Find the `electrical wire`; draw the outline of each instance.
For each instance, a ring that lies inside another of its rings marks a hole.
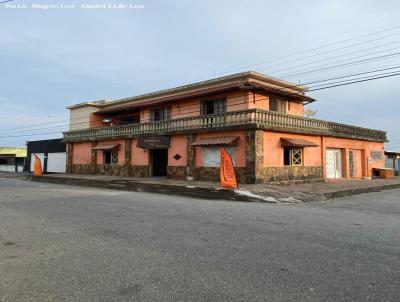
[[[373,80],[395,76],[400,75],[400,73],[392,73],[389,75],[385,75],[366,78],[368,79],[358,80],[346,81],[345,83],[332,85],[324,87],[313,89],[310,90],[310,91],[326,89],[334,87],[342,86],[357,83]],[[56,132],[51,132],[31,133],[23,135],[15,135],[1,136],[0,138],[11,137],[22,137],[39,135],[43,134],[56,133],[60,133],[60,131],[54,131]],[[234,106],[247,103],[252,103],[262,101],[269,99],[270,98],[267,97],[263,98],[258,98],[258,99],[235,103],[230,103],[230,106]],[[174,115],[175,117],[181,115],[186,115],[192,113],[198,113],[198,108],[196,111],[188,112],[182,112]],[[45,129],[51,130],[55,128],[54,127],[52,128],[42,128]],[[236,98],[241,98],[241,99],[246,96],[243,95]],[[194,106],[198,107],[198,105],[192,105],[190,106]],[[63,127],[65,126],[61,126],[59,127]],[[345,81],[340,81],[343,82]],[[72,125],[71,123],[70,126]],[[38,130],[37,128],[36,131]]]
[[[395,26],[397,27],[392,27],[387,29],[376,31],[371,33],[365,34],[344,40],[327,44],[313,48],[300,51],[296,52],[286,55],[274,58],[270,60],[264,60],[260,62],[254,64],[243,66],[239,68],[228,70],[221,74],[224,74],[250,68],[264,64],[268,62],[281,60],[282,59],[295,56],[301,54],[310,52],[328,47],[335,45],[344,43],[360,39],[366,37],[376,35],[376,34],[391,31],[400,28],[400,26]],[[318,54],[319,55],[325,54],[344,49],[355,46],[358,46],[362,44],[356,43],[354,46],[354,44],[326,52]],[[398,33],[393,35],[389,35],[375,39],[367,41],[364,44],[391,37],[399,35]],[[271,66],[267,66],[267,68],[274,67],[278,65],[273,65]],[[287,62],[281,63],[286,64]],[[296,61],[298,60],[300,59],[296,59]],[[308,58],[310,57],[305,57]]]
[[[399,73],[384,73],[374,77],[368,77],[358,78],[342,81],[326,84],[316,85],[315,88],[310,89],[310,91],[319,90],[351,84],[356,83],[363,82],[366,80],[370,80],[384,78],[391,76],[399,75]],[[31,134],[35,136],[37,130],[53,130],[57,128],[63,128],[68,126],[77,125],[87,124],[88,121],[78,123],[71,123],[63,125],[56,125],[51,127],[37,128],[28,130],[22,132],[27,134],[25,135],[27,136]],[[198,112],[198,105],[179,105],[179,110],[185,107],[194,108],[197,110],[191,112],[185,111],[180,113],[174,114],[174,116],[185,115]],[[241,96],[235,97],[241,100],[241,101],[237,103],[230,103],[230,106],[234,106],[253,102],[255,100],[242,101],[244,96],[246,95]],[[18,133],[21,133],[20,128],[13,130],[7,130],[6,132],[2,132],[3,136],[1,137],[5,137],[4,134],[12,134],[12,132],[18,131]],[[263,101],[269,98],[260,98],[255,101]],[[366,74],[372,72],[377,72],[375,71],[369,71],[371,72],[360,73],[356,75]],[[330,81],[337,78],[328,79],[325,81]],[[388,68],[386,69],[380,69],[383,70],[387,70],[392,68]],[[230,98],[231,101],[236,98]],[[87,119],[85,116],[81,119]],[[344,76],[349,77],[354,75]],[[335,85],[340,84],[342,85]]]
[[[321,62],[325,62],[330,60],[333,59],[345,57],[350,55],[359,53],[363,53],[367,51],[391,45],[400,43],[400,40],[394,42],[369,48],[350,52],[335,56],[321,59],[299,65],[293,66],[288,67],[277,70],[272,70],[268,72],[271,73],[271,74],[293,69],[300,67],[309,66],[309,65]],[[388,49],[387,49],[376,52],[360,55],[356,57],[355,58],[358,58],[367,56],[375,54],[382,53],[390,51],[399,49],[399,47]],[[354,59],[354,58],[350,58],[346,60]]]
[[[363,80],[353,81],[341,84],[333,85],[320,88],[312,89],[310,89],[310,91],[314,91],[326,89],[343,86],[352,84],[364,82],[379,79],[386,78],[400,75],[400,73],[398,73],[390,75],[375,77]]]
[[[385,55],[375,57],[361,60],[358,60],[351,62],[329,66],[324,68],[318,68],[306,71],[294,73],[292,74],[281,75],[280,77],[284,78],[288,78],[300,75],[304,75],[319,72],[338,68],[350,66],[363,64],[380,60],[385,59],[392,58],[400,56],[400,52],[395,52],[397,53],[393,53]],[[327,65],[326,63],[325,65],[321,65],[320,67]]]

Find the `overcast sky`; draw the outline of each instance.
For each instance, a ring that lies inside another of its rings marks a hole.
[[[13,0],[7,5],[28,4],[27,8],[12,8],[0,3],[0,73],[0,146],[23,146],[27,140],[61,137],[57,132],[66,124],[68,113],[64,106],[89,100],[122,98],[241,71],[253,70],[301,83],[400,65],[400,1],[369,1],[365,0],[315,1],[231,1],[137,0],[23,1]],[[400,149],[399,101],[400,91],[400,76],[323,90],[310,92],[318,101],[308,107],[318,111],[317,118],[387,130],[389,139],[388,149]],[[134,4],[137,8],[117,9],[82,9],[81,4]],[[292,74],[365,59],[369,59],[361,64],[292,76]],[[76,8],[33,8],[31,4],[44,5],[76,4]]]

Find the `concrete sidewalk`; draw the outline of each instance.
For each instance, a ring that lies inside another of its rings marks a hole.
[[[49,174],[39,177],[30,175],[26,178],[33,181],[85,186],[134,191],[186,196],[190,197],[244,201],[258,201],[275,203],[290,202],[322,201],[345,196],[391,189],[400,188],[400,177],[389,179],[359,180],[347,180],[323,182],[308,184],[301,184],[281,186],[262,184],[243,184],[236,190],[229,190],[221,189],[217,183],[179,180],[174,180],[163,178],[136,178],[112,176],[86,175],[54,174]]]

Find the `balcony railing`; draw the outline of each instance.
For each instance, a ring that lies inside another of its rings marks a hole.
[[[153,122],[96,128],[71,131],[64,133],[64,142],[75,141],[94,140],[106,138],[118,138],[131,137],[144,134],[155,134],[159,135],[166,134],[199,132],[218,129],[218,130],[241,129],[259,129],[318,135],[325,135],[337,137],[353,138],[372,141],[378,141],[382,142],[386,141],[386,132],[348,125],[320,120],[256,109],[245,110],[212,115],[190,117]]]

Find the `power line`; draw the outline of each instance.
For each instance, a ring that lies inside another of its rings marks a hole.
[[[397,57],[400,55],[400,52],[395,52],[397,53],[393,53],[385,55],[375,57],[361,60],[358,60],[342,64],[338,64],[322,68],[318,68],[306,71],[290,74],[280,76],[285,78],[314,73],[343,67],[362,64],[385,59]],[[320,67],[325,66],[330,64],[325,64],[320,66]]]
[[[400,73],[394,73],[396,74],[385,75],[387,76],[371,77],[369,78],[364,80],[350,81],[341,81],[346,83],[344,83],[339,85],[335,85],[327,86],[309,90],[312,91],[326,89],[334,87],[342,86],[361,82],[388,77],[393,76],[400,75]],[[237,102],[239,103],[230,103],[230,106],[234,106],[242,104],[251,103],[267,100],[270,98],[268,97],[264,97],[266,98],[260,98],[253,100],[248,100]],[[60,133],[60,130],[55,132],[35,133],[31,133],[23,135],[11,135],[0,137],[0,138],[11,137],[21,137],[32,136],[50,133]],[[187,105],[187,107],[196,107],[197,109],[195,111],[189,112],[185,111],[174,115],[175,117],[181,115],[186,115],[192,113],[198,113],[198,107],[200,105],[195,104],[197,105]],[[240,100],[243,100],[244,95],[230,99],[240,98]],[[56,127],[51,127],[47,128],[42,128],[48,130],[52,130]],[[36,131],[40,129],[35,129],[37,130],[30,130],[32,131]],[[181,108],[186,106],[182,105]],[[75,124],[71,124],[69,126],[73,125]],[[61,127],[65,127],[63,126],[58,126]],[[76,124],[80,124],[82,123],[78,123]]]
[[[396,41],[394,42],[385,44],[365,49],[354,51],[331,57],[325,58],[310,62],[295,66],[293,66],[277,70],[273,70],[269,72],[271,73],[280,72],[282,71],[294,69],[299,67],[308,66],[312,64],[327,61],[331,59],[346,57],[347,56],[353,54],[366,52],[366,51],[384,47],[389,45],[398,44],[400,41]],[[361,56],[366,56],[385,52],[394,50],[399,49],[399,47],[395,47],[397,48],[388,49],[377,52],[365,54]],[[355,58],[360,57],[359,55]]]
[[[326,79],[324,80],[320,80],[304,83],[301,85],[307,85],[321,82],[334,80],[343,78],[356,76],[365,74],[374,73],[376,72],[389,70],[396,69],[400,68],[400,65],[397,66],[380,69],[369,71],[353,74],[349,75],[341,76],[333,78]]]
[[[400,25],[395,27],[392,27],[387,29],[381,30],[367,34],[362,35],[347,39],[336,42],[331,43],[317,47],[300,51],[287,55],[282,56],[269,60],[264,60],[260,62],[253,64],[234,69],[229,70],[222,73],[223,74],[237,71],[254,67],[268,62],[275,61],[286,58],[295,56],[301,54],[310,52],[328,47],[335,45],[344,43],[370,36],[385,32],[391,31],[395,29],[400,29]],[[364,44],[372,42],[394,36],[399,35],[399,33],[394,34],[386,36],[364,42],[360,42]],[[362,45],[358,43],[351,45],[345,47],[336,49],[331,51],[322,53],[325,54],[336,51],[355,46]],[[273,66],[268,67],[274,67],[278,65]]]
[[[315,91],[320,90],[337,87],[353,84],[363,82],[379,79],[391,77],[400,75],[400,73],[398,73],[390,75],[375,77],[363,80],[353,81],[346,83],[329,86],[323,87],[322,88],[310,89],[310,91]]]
[[[264,60],[260,62],[254,64],[243,66],[239,68],[232,69],[219,73],[222,76],[229,73],[234,72],[240,71],[244,69],[247,70],[250,68],[263,64],[267,62],[271,62],[278,61],[282,59],[317,50],[331,46],[348,42],[355,40],[361,39],[365,37],[372,36],[378,34],[395,30],[400,28],[400,26],[395,26],[397,27],[393,27],[381,30],[366,34],[343,40],[327,44],[313,48],[300,51],[268,60]],[[209,76],[205,77],[199,77],[189,82],[180,83],[173,86],[177,86],[188,85],[202,80],[209,79]],[[395,36],[400,34],[399,32],[395,34],[387,35],[379,38],[362,42],[363,44],[368,43],[387,38]],[[350,45],[352,46],[347,46],[343,48],[339,48],[329,52],[337,51],[342,49],[351,47],[357,45]],[[300,60],[301,59],[296,59],[296,61]],[[277,65],[271,66],[273,67]]]
[[[333,82],[329,83],[321,84],[313,86],[312,85],[312,89],[314,89],[318,87],[330,85],[342,83],[346,83],[350,81],[352,81],[364,79],[368,79],[372,77],[374,77],[370,75],[370,76],[354,78],[350,79]],[[399,72],[393,71],[392,72],[384,73],[378,74],[380,75],[374,75],[377,76],[393,75],[397,75],[395,74]]]
[[[359,80],[363,79],[370,80],[383,78],[385,77],[398,75],[398,73],[384,73],[374,77],[360,78],[353,79],[332,83],[317,85],[309,91],[312,91],[347,85],[354,83],[364,82]],[[50,130],[58,128],[62,128],[75,125],[87,124],[87,121],[79,123],[71,123],[64,125],[56,125],[51,127],[37,128],[25,131],[21,132],[26,134],[25,136],[36,135],[35,132],[41,130]],[[197,110],[190,112],[186,111],[173,115],[175,116],[186,115],[192,113],[198,113],[198,105],[179,105],[179,110],[186,107],[190,108],[194,108]],[[245,96],[244,95],[229,99],[232,101],[236,98],[241,100],[237,103],[230,103],[231,106],[254,102],[254,100],[242,101]],[[4,134],[13,134],[13,132],[21,133],[20,129],[22,128],[18,128],[14,130],[9,130],[2,133],[4,138]],[[318,81],[316,82],[331,81],[337,78],[333,78],[325,80]],[[268,98],[260,98],[255,101],[263,101],[269,99]],[[371,72],[360,73],[355,75],[367,74],[368,73],[375,72],[377,71],[369,71]],[[388,70],[393,68],[380,69],[383,70]],[[344,76],[345,77],[355,76],[354,75]],[[48,124],[52,124],[55,122],[50,122]],[[343,85],[335,85],[341,83]],[[79,119],[86,119],[86,117],[82,117],[84,118]],[[343,78],[342,76],[338,78]],[[298,85],[293,85],[294,87]],[[393,67],[394,68],[398,67]]]

